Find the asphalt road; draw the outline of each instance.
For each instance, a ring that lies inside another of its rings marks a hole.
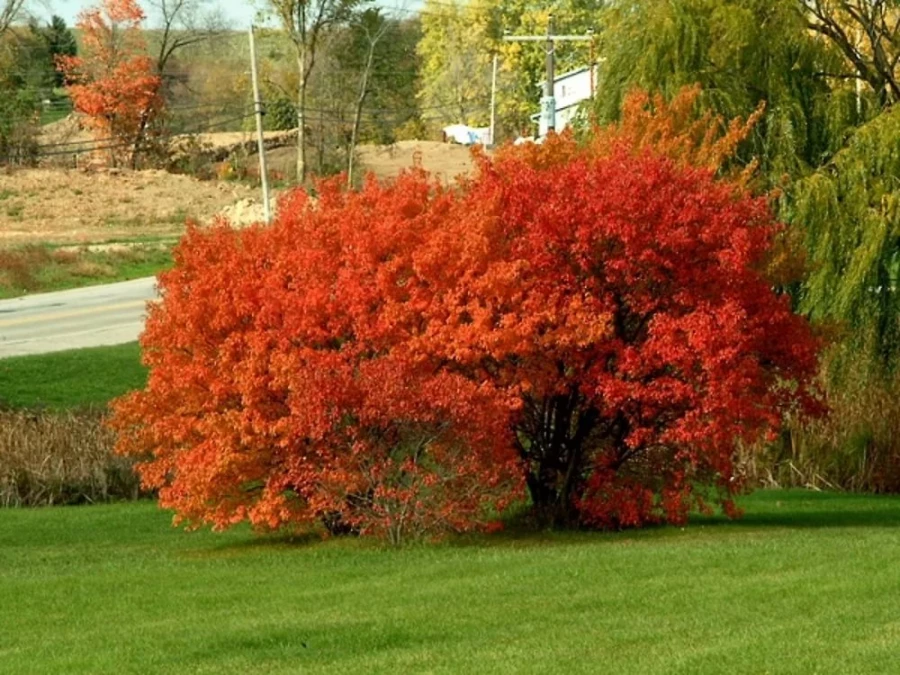
[[[0,358],[21,355],[45,353],[69,349],[120,344],[136,340],[143,329],[147,302],[156,298],[155,278],[151,277],[120,283],[35,295],[9,300],[0,300]]]

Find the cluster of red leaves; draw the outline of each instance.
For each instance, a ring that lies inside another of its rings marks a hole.
[[[421,174],[405,176],[388,189],[371,183],[360,193],[342,193],[336,182],[324,184],[314,206],[301,191],[281,201],[278,222],[271,228],[191,230],[178,248],[175,269],[159,278],[165,301],[151,310],[142,343],[151,372],[147,389],[118,403],[115,423],[121,431],[121,450],[135,454],[152,453],[152,460],[140,468],[146,486],[160,489],[161,503],[192,523],[208,522],[219,528],[246,519],[267,529],[325,520],[331,529],[350,529],[392,538],[487,527],[520,492],[521,471],[510,441],[506,408],[492,383],[475,382],[412,355],[405,345],[423,324],[408,301],[405,285],[421,242],[437,231],[455,196],[436,194]]]
[[[788,298],[776,296],[762,271],[779,228],[762,199],[752,198],[737,183],[634,144],[582,147],[564,135],[536,147],[510,148],[482,161],[478,177],[447,190],[414,171],[385,187],[370,180],[359,193],[343,191],[340,181],[323,182],[315,202],[299,191],[283,202],[272,228],[192,230],[178,248],[175,269],[160,278],[165,300],[151,311],[143,342],[151,374],[148,387],[115,405],[121,451],[147,460],[140,468],[146,487],[159,488],[162,503],[190,522],[224,526],[244,519],[269,527],[316,521],[391,537],[483,527],[527,486],[536,514],[551,521],[610,527],[684,521],[689,510],[713,498],[733,515],[732,495],[741,487],[733,462],[736,444],[777,430],[786,407],[815,405],[808,388],[816,369],[817,346],[806,323],[791,313]]]
[[[150,122],[162,111],[161,79],[154,71],[153,61],[146,53],[146,45],[141,35],[140,25],[146,16],[134,0],[101,0],[100,6],[82,12],[76,25],[81,33],[81,56],[58,56],[57,67],[65,76],[67,89],[75,109],[85,116],[106,154],[116,158],[128,158]]]

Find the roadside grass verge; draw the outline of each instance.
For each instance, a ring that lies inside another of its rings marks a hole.
[[[78,247],[35,244],[12,248],[0,249],[0,299],[18,297],[26,294],[66,289],[134,279],[153,275],[172,266],[172,248],[174,241],[136,241]]]
[[[0,406],[8,408],[68,409],[91,407],[104,408],[110,400],[135,389],[144,388],[148,372],[140,361],[140,346],[135,342],[121,345],[65,351],[47,354],[0,359]]]
[[[94,348],[0,360],[0,506],[37,506],[136,499],[139,495],[138,480],[132,469],[133,461],[113,455],[114,433],[103,425],[108,403],[111,399],[144,386],[148,374],[140,361],[140,350],[137,342],[118,346]],[[2,653],[0,649],[0,673],[2,669]]]
[[[407,673],[895,673],[900,630],[897,614],[900,499],[885,497],[775,491],[757,493],[742,501],[748,514],[736,524],[709,517],[686,528],[664,528],[615,534],[511,532],[393,550],[363,541],[258,537],[241,528],[221,534],[172,530],[168,515],[147,502],[91,507],[0,511],[0,596],[9,600],[0,618],[0,670],[13,673],[223,673]]]

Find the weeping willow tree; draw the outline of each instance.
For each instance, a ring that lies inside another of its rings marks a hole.
[[[798,182],[785,194],[783,216],[804,235],[808,274],[799,291],[799,308],[820,324],[832,325],[836,330],[823,359],[822,380],[829,399],[831,415],[818,421],[797,421],[790,439],[790,452],[783,455],[790,463],[790,477],[804,476],[804,482],[840,485],[845,488],[900,492],[900,107],[889,108],[854,133],[844,148],[815,173]]]
[[[756,156],[770,184],[780,184],[785,176],[803,176],[830,158],[844,143],[847,133],[859,123],[868,106],[858,106],[853,86],[828,74],[839,72],[842,58],[835,48],[810,32],[795,0],[618,0],[603,15],[602,62],[596,109],[600,122],[617,119],[624,96],[636,86],[670,97],[683,86],[699,83],[703,89],[701,105],[729,119],[748,116],[763,101],[768,112],[741,153],[745,161]]]
[[[800,307],[814,319],[840,323],[846,330],[846,341],[857,354],[865,353],[877,358],[884,366],[894,367],[900,359],[900,108],[891,108],[855,132],[845,148],[817,172],[797,183],[791,193],[785,214],[803,229],[810,271],[802,289]]]

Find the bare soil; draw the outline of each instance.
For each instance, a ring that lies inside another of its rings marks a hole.
[[[163,171],[98,171],[40,168],[0,172],[0,247],[37,243],[81,245],[144,238],[173,238],[181,235],[187,218],[208,224],[219,213],[241,226],[262,219],[258,190],[236,182],[201,181],[188,176],[171,174]],[[390,146],[360,146],[359,153],[361,170],[373,172],[380,180],[394,177],[402,170],[417,164],[448,182],[471,171],[473,165],[469,149],[461,146],[427,141],[404,141]],[[275,170],[288,169],[295,164],[295,151],[291,146],[273,150],[268,154],[269,166]],[[202,141],[215,145],[232,144],[244,137],[241,133],[206,134]],[[78,133],[70,124],[63,131]]]
[[[470,149],[460,145],[430,141],[411,140],[398,142],[389,146],[369,145],[358,146],[358,158],[363,172],[373,172],[378,179],[389,179],[397,176],[401,170],[418,165],[447,182],[451,182],[458,176],[467,174],[473,170],[473,164]],[[296,159],[296,149],[292,147],[282,147],[267,153],[267,161],[269,168],[289,176],[294,174]]]
[[[187,176],[170,174],[162,171],[109,171],[89,172],[59,169],[25,169],[0,174],[0,246],[43,242],[76,244],[138,238],[173,237],[182,234],[187,217],[206,222],[234,202],[257,197],[257,191],[239,183],[205,182]]]

